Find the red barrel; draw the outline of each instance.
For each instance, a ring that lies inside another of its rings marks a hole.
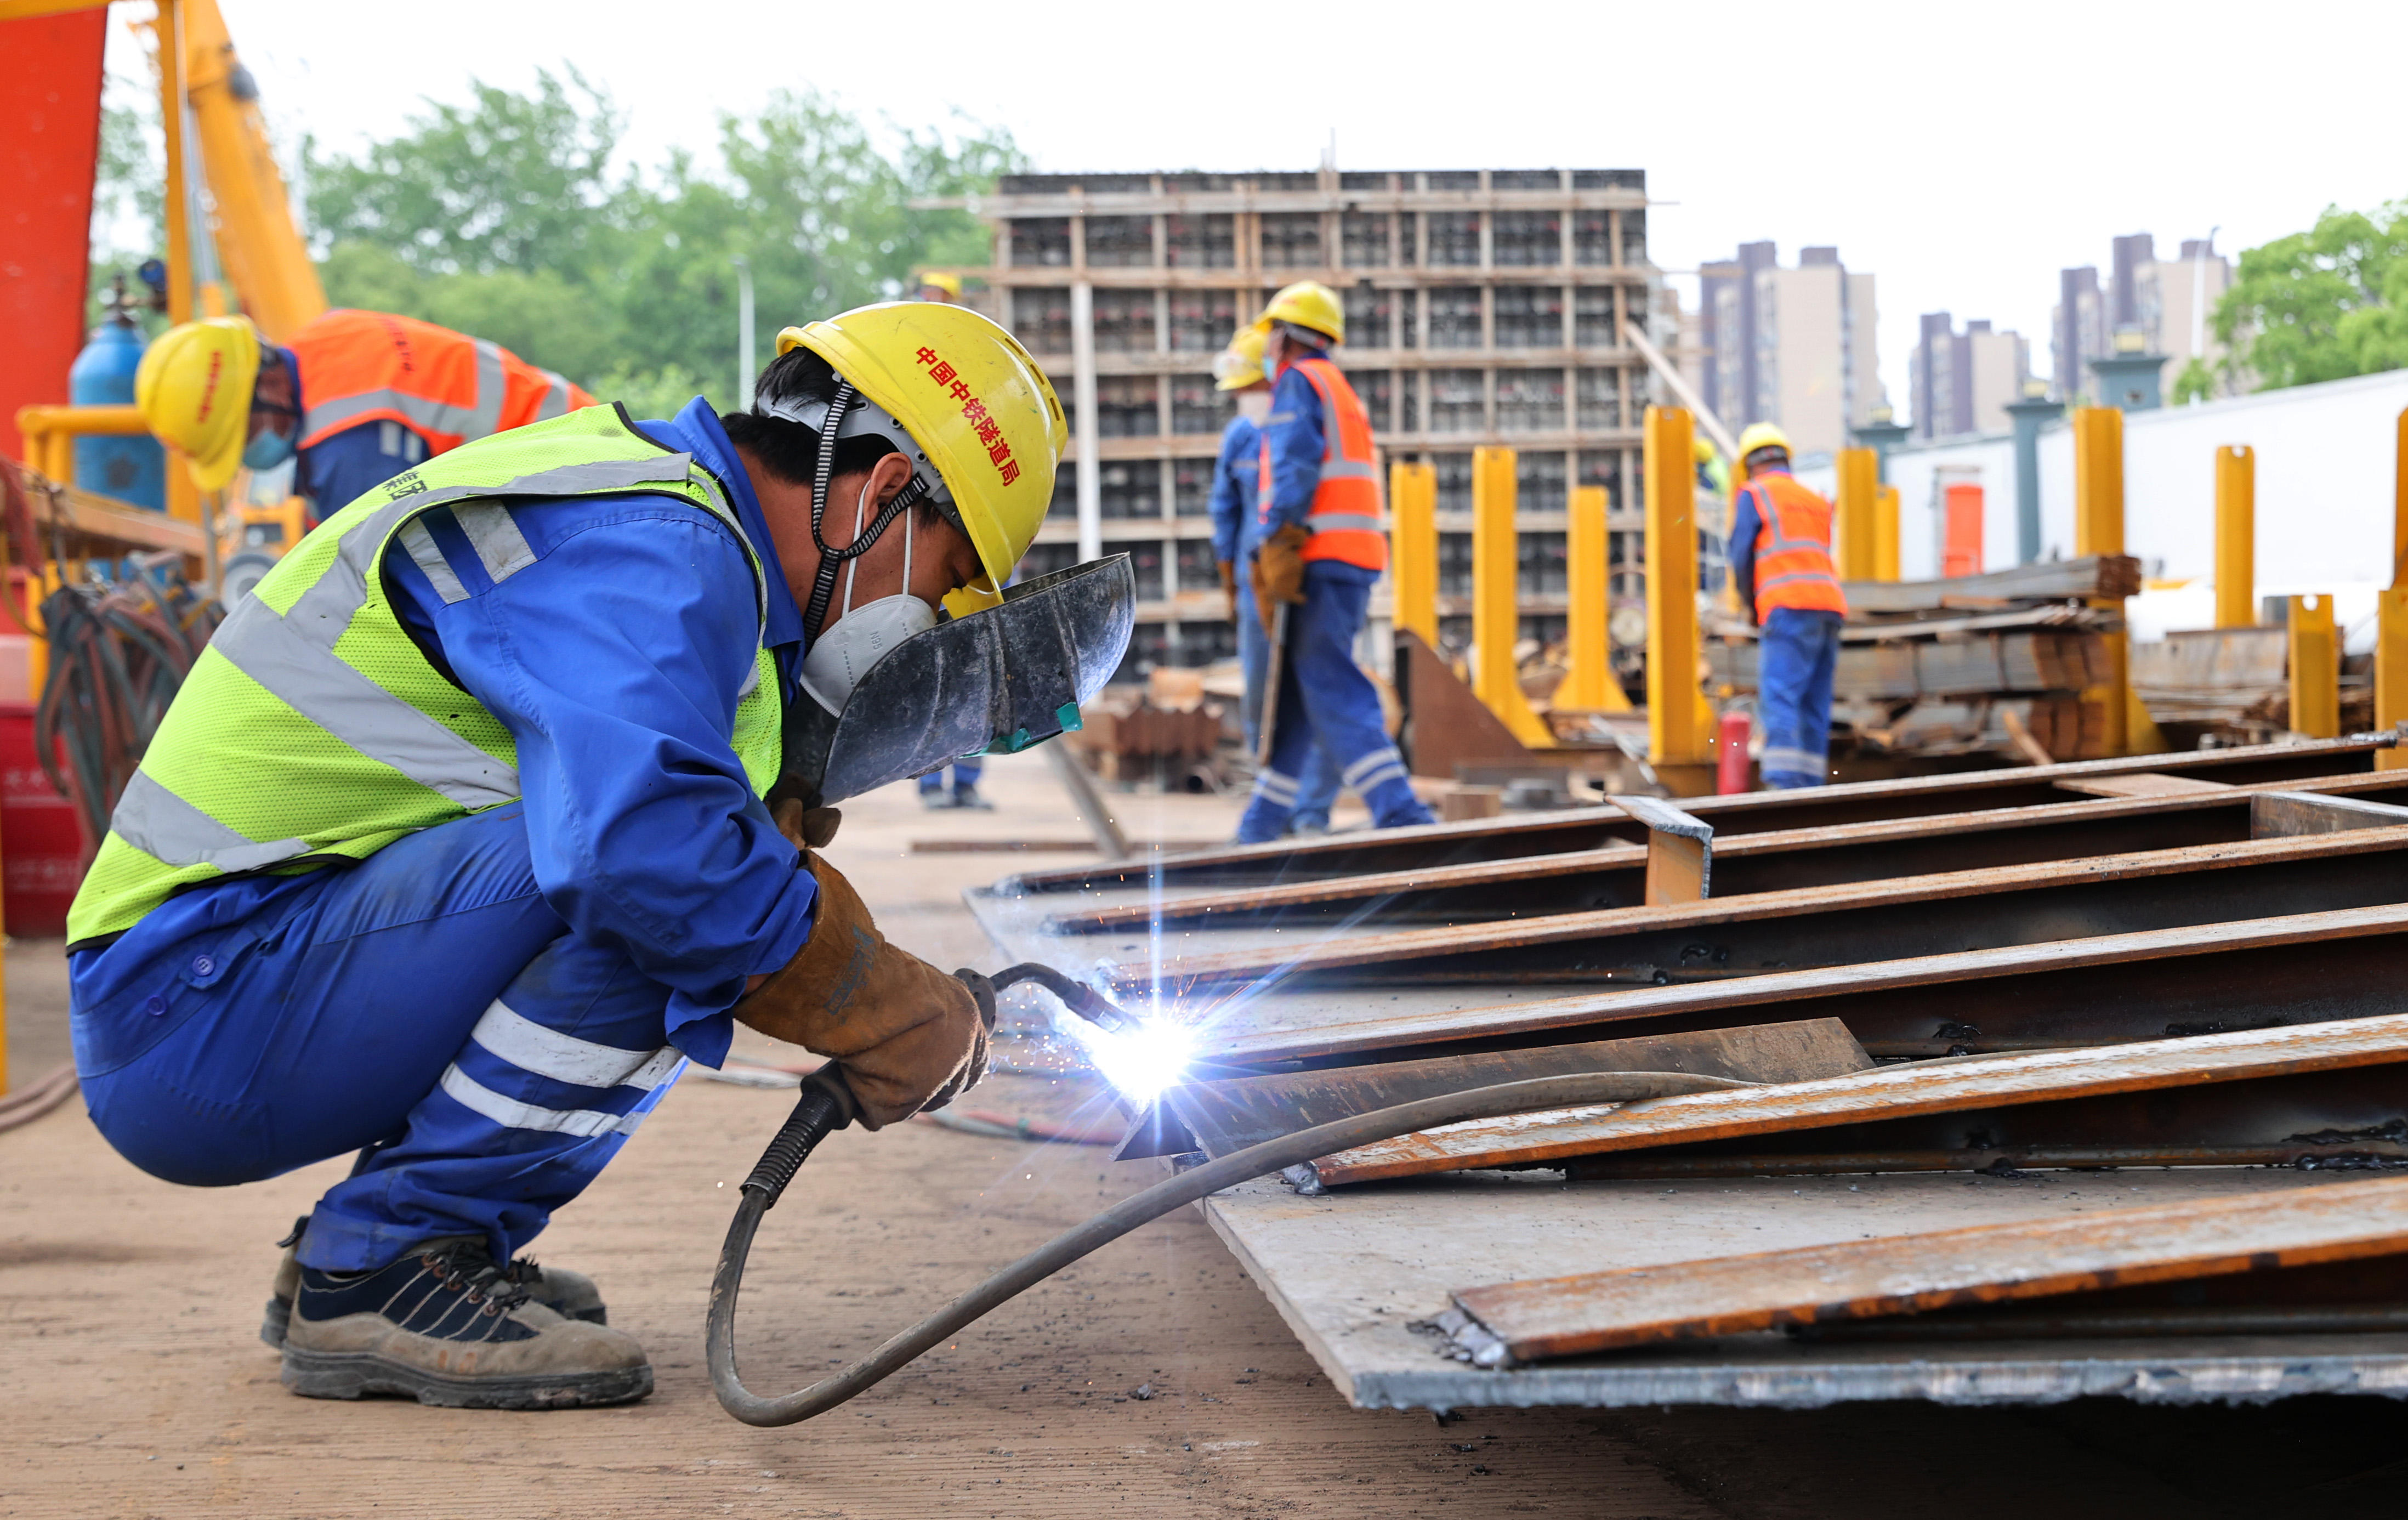
[[[1751,722],[1746,710],[1734,709],[1721,714],[1718,726],[1717,744],[1717,795],[1736,795],[1752,791],[1750,757],[1748,753]]]
[[[38,763],[35,740],[35,707],[26,703],[0,703],[0,910],[5,910],[7,933],[20,937],[59,937],[64,935],[68,910],[83,876],[84,851],[80,825],[72,805],[53,789]]]

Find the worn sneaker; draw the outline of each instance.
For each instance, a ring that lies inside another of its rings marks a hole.
[[[563,1269],[539,1267],[531,1257],[520,1256],[509,1263],[506,1269],[512,1282],[525,1290],[531,1301],[547,1306],[565,1318],[608,1325],[608,1309],[591,1277]],[[265,1306],[260,1335],[265,1344],[280,1350],[284,1342],[302,1269],[297,1260],[297,1244],[308,1221],[304,1215],[281,1243],[286,1248],[273,1283],[271,1298]]]
[[[958,809],[976,810],[994,810],[994,804],[980,794],[974,784],[961,783],[954,786],[953,806]]]
[[[923,789],[919,794],[921,803],[924,810],[947,810],[955,808],[957,804],[951,795],[940,789]]]
[[[296,1394],[312,1398],[356,1398],[368,1394],[395,1394],[441,1407],[531,1410],[617,1404],[641,1398],[652,1390],[654,1374],[634,1338],[598,1324],[566,1318],[532,1298],[477,1238],[429,1240],[384,1269],[351,1274],[300,1268],[283,1349],[282,1383]]]

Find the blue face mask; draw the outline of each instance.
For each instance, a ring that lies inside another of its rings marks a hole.
[[[242,465],[252,471],[262,471],[278,466],[293,456],[294,451],[294,439],[292,435],[280,433],[272,429],[264,429],[248,442],[241,455]]]

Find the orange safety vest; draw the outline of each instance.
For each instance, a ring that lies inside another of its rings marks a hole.
[[[496,344],[412,318],[337,308],[300,328],[286,344],[299,363],[303,394],[300,447],[311,447],[336,433],[373,421],[395,422],[423,437],[432,454],[444,453],[467,441],[597,404],[595,398],[557,374],[531,365]]]
[[[1756,609],[1760,622],[1775,608],[1828,611],[1845,617],[1848,609],[1830,554],[1832,507],[1825,498],[1785,473],[1766,473],[1741,488],[1752,499],[1760,522],[1756,546],[1755,575]]]
[[[1336,365],[1326,358],[1310,358],[1294,363],[1314,387],[1322,401],[1326,444],[1319,481],[1305,522],[1310,536],[1300,557],[1305,561],[1336,560],[1377,572],[1385,569],[1389,544],[1382,524],[1382,498],[1371,425],[1359,397]],[[1273,501],[1271,464],[1267,427],[1259,463],[1259,511],[1268,512]]]

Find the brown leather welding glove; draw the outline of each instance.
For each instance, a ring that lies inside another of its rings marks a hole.
[[[1217,565],[1221,587],[1225,596],[1227,617],[1234,624],[1237,615],[1237,583],[1235,564],[1230,561],[1218,561]]]
[[[788,797],[772,803],[772,815],[781,833],[799,850],[824,850],[835,838],[841,822],[841,810],[832,807],[806,808],[799,798]]]
[[[734,1016],[749,1026],[841,1062],[865,1127],[875,1130],[964,1090],[982,1072],[985,1027],[977,1000],[964,982],[885,941],[857,894],[835,868],[813,853],[805,858],[819,885],[811,934],[800,953],[733,1008]]]
[[[1258,549],[1252,566],[1252,582],[1259,612],[1268,627],[1273,603],[1300,604],[1305,600],[1303,590],[1304,563],[1300,554],[1310,536],[1300,524],[1286,524],[1272,533]]]

